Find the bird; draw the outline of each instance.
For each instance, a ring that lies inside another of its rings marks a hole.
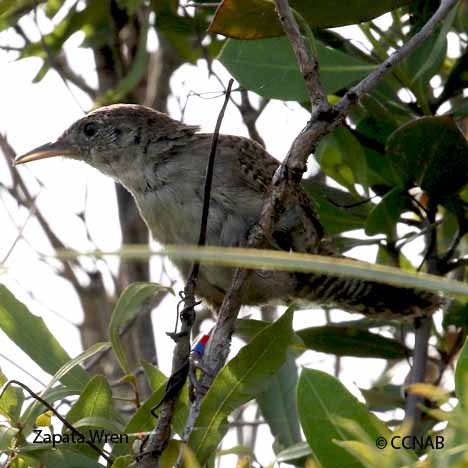
[[[151,108],[135,104],[114,104],[96,109],[74,123],[55,141],[49,142],[15,158],[16,165],[51,157],[60,156],[85,162],[124,186],[134,198],[140,214],[155,240],[162,244],[192,245],[197,243],[200,227],[206,168],[213,134],[200,132],[199,126],[185,124]],[[429,291],[399,287],[373,281],[315,273],[299,273],[280,271],[252,270],[241,291],[240,301],[243,305],[286,304],[295,302],[333,307],[378,319],[411,318],[432,314],[442,303],[439,295]],[[206,245],[229,247],[242,246],[254,225],[258,222],[268,189],[279,162],[259,144],[245,137],[220,134],[218,139],[206,237]],[[299,188],[300,197],[281,214],[263,248],[288,251],[299,250],[314,254],[338,256],[325,233],[311,199]],[[219,308],[231,284],[234,268],[201,263],[195,294],[215,309]],[[308,200],[312,229],[304,230],[303,210],[299,204],[304,195]],[[191,268],[190,261],[173,260],[183,278],[187,279]]]

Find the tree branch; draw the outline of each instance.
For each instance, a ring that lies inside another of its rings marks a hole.
[[[316,107],[326,109],[329,107],[327,96],[322,86],[320,81],[319,64],[317,59],[308,48],[302,35],[292,10],[289,5],[288,0],[274,0],[275,6],[284,30],[292,46],[294,52],[308,92],[312,110]]]
[[[256,123],[258,119],[270,101],[268,98],[262,98],[258,110],[251,103],[247,89],[241,88],[240,91],[241,103],[239,104],[233,101],[238,109],[241,115],[243,121],[248,131],[250,138],[265,147],[265,144],[263,140],[256,127]]]

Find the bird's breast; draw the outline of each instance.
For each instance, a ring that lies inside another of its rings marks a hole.
[[[155,190],[150,190],[134,195],[141,214],[156,241],[165,244],[193,244],[197,242],[201,211],[201,200],[194,194],[188,197],[188,194],[182,194],[180,189],[166,185]]]

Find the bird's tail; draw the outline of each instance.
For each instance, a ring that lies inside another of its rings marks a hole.
[[[297,273],[297,288],[295,294],[296,298],[304,301],[330,305],[351,312],[361,313],[371,318],[387,319],[400,318],[414,318],[420,316],[430,315],[443,304],[443,299],[438,295],[428,291],[404,288],[376,282],[325,275],[304,274]]]

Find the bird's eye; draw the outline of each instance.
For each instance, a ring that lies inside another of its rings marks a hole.
[[[83,128],[83,132],[85,135],[85,136],[89,138],[93,136],[97,133],[97,124],[93,122],[88,122]]]

